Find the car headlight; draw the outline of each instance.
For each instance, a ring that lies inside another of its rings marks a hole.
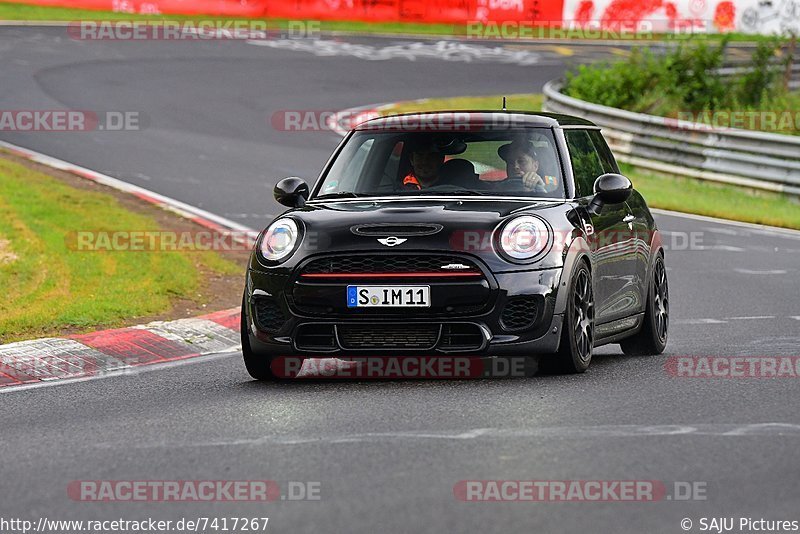
[[[299,229],[297,223],[293,220],[289,218],[281,218],[272,223],[267,229],[263,236],[259,246],[259,251],[263,258],[269,261],[279,261],[289,256],[295,249],[299,239]]]
[[[532,216],[519,216],[504,224],[499,235],[499,247],[502,253],[510,259],[519,261],[532,259],[545,251],[550,241],[550,231],[546,223],[538,217]]]

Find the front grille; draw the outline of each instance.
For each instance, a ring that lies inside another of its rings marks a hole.
[[[342,324],[337,326],[339,341],[343,349],[412,349],[429,350],[434,348],[438,340],[441,328],[439,324],[373,325]]]
[[[501,322],[504,329],[510,331],[514,331],[523,330],[532,327],[536,321],[539,311],[539,300],[534,296],[520,296],[516,297],[511,297],[506,304],[501,315]]]
[[[324,316],[331,319],[349,317],[396,317],[400,316],[417,317],[470,314],[488,308],[491,303],[492,280],[487,278],[478,261],[453,254],[439,253],[396,253],[388,251],[374,254],[355,253],[348,256],[336,255],[313,258],[299,267],[293,279],[289,306],[301,314]],[[429,285],[431,289],[431,307],[409,309],[398,307],[347,308],[347,289],[349,285],[365,286],[370,285]]]
[[[275,332],[281,329],[286,319],[278,303],[273,298],[259,298],[254,300],[253,306],[255,315],[256,322],[260,330],[271,332]]]
[[[472,262],[460,257],[445,255],[413,255],[393,254],[391,255],[358,255],[322,258],[311,261],[302,270],[302,274],[342,274],[407,273],[430,272],[465,272],[474,271],[480,273],[480,269]],[[467,269],[443,269],[444,266],[459,265],[467,266]]]

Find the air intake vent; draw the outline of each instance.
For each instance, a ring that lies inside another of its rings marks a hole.
[[[480,327],[476,324],[464,323],[457,323],[453,324],[447,324],[443,325],[442,339],[439,348],[449,350],[478,350],[483,346],[484,340]]]
[[[434,348],[438,340],[441,328],[439,324],[406,324],[402,325],[390,324],[363,325],[349,324],[337,325],[339,340],[343,349],[410,349],[429,350]]]
[[[501,318],[501,322],[504,329],[510,331],[514,331],[523,330],[532,327],[536,321],[539,311],[539,300],[534,296],[521,296],[510,298],[504,308]]]
[[[275,332],[279,331],[285,322],[285,317],[277,302],[271,298],[259,298],[254,300],[253,306],[255,315],[256,322],[260,330],[271,332]]]
[[[360,225],[351,227],[351,232],[356,235],[375,237],[383,237],[394,236],[398,237],[409,236],[423,236],[436,234],[442,230],[444,226],[437,224],[421,224],[384,224]]]
[[[308,324],[299,326],[295,335],[295,345],[299,350],[316,351],[329,351],[337,349],[335,337],[334,326],[329,324]]]

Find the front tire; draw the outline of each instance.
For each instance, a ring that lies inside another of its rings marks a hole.
[[[243,358],[246,369],[252,378],[262,381],[277,381],[278,379],[272,371],[271,367],[272,359],[262,355],[255,354],[252,350],[249,338],[249,332],[247,314],[246,298],[243,295],[240,324],[240,332]]]
[[[571,277],[569,288],[569,296],[563,322],[561,339],[558,353],[551,359],[547,359],[553,371],[563,373],[582,373],[586,371],[591,363],[594,340],[594,301],[591,271],[585,262],[581,261]]]
[[[620,345],[624,354],[634,356],[655,355],[660,354],[665,350],[668,338],[669,316],[669,292],[665,266],[663,257],[660,253],[654,264],[652,279],[648,285],[647,304],[643,324],[641,330],[633,336],[622,341]]]

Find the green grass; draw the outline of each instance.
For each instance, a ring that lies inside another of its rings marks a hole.
[[[715,72],[726,60],[726,42],[710,46],[706,43],[696,43],[692,46],[674,47],[665,54],[645,48],[635,49],[623,60],[582,65],[567,73],[563,92],[568,96],[610,107],[693,122],[705,123],[717,128],[739,128],[783,134],[800,135],[800,92],[792,92],[785,85],[786,62],[798,56],[777,42],[765,41],[752,50],[747,70],[733,78],[726,78]]]
[[[0,0],[0,20],[53,21],[101,20],[134,20],[138,21],[177,20],[196,20],[212,18],[211,16],[195,15],[191,16],[179,15],[147,15],[56,7],[37,6],[4,2]],[[332,21],[321,21],[320,30],[326,32],[346,32],[370,34],[411,34],[435,36],[468,36],[467,25],[455,24],[439,24],[392,22]],[[686,40],[685,36],[674,37],[668,34],[638,35],[630,41],[640,42],[668,40]],[[731,41],[748,42],[763,40],[763,36],[738,33],[729,34]],[[570,31],[560,40],[584,40],[584,33],[579,31]],[[271,27],[286,28],[287,19],[268,18]],[[546,39],[549,33],[546,29],[541,30],[535,29],[532,34],[537,37],[530,40]],[[721,38],[721,34],[698,34],[692,38],[716,40]],[[236,17],[222,17],[213,16],[216,20],[244,20]],[[499,43],[508,40],[499,38],[494,41]]]
[[[502,110],[502,96],[507,98],[507,108],[512,111],[540,111],[543,99],[542,94],[507,94],[509,95],[467,96],[447,98],[425,99],[410,101],[398,102],[384,112],[385,114],[394,113],[403,113],[427,111],[462,110]]]
[[[113,12],[56,7],[35,6],[23,4],[5,3],[0,0],[0,20],[53,21],[104,20],[147,21],[196,21],[212,19],[217,20],[255,20],[236,17],[223,17],[207,15],[147,15],[132,13]],[[448,24],[392,23],[376,23],[353,21],[320,21],[319,30],[327,32],[384,33],[399,34],[455,35],[458,31],[464,32],[463,28]],[[270,28],[286,28],[290,20],[277,18],[257,19],[266,20]]]
[[[90,251],[76,250],[75,231],[144,231],[160,229],[155,220],[122,207],[116,198],[108,194],[74,188],[54,178],[0,157],[0,317],[0,343],[71,331],[80,331],[102,326],[115,326],[133,318],[158,314],[171,310],[174,299],[195,297],[201,281],[200,263],[215,273],[231,273],[236,266],[213,253],[168,252]]]
[[[622,172],[632,180],[637,190],[641,192],[650,207],[781,227],[800,229],[800,199],[776,193],[756,191],[729,185],[657,174],[646,170],[622,164]],[[420,111],[478,109],[501,109],[502,95],[493,96],[459,97],[400,102],[384,110],[384,114]],[[542,94],[507,94],[508,110],[535,111],[541,110]]]
[[[796,229],[800,229],[800,199],[776,193],[749,190],[730,185],[692,179],[666,176],[622,164],[621,169],[631,180],[636,188],[645,198],[651,207],[753,223]]]

